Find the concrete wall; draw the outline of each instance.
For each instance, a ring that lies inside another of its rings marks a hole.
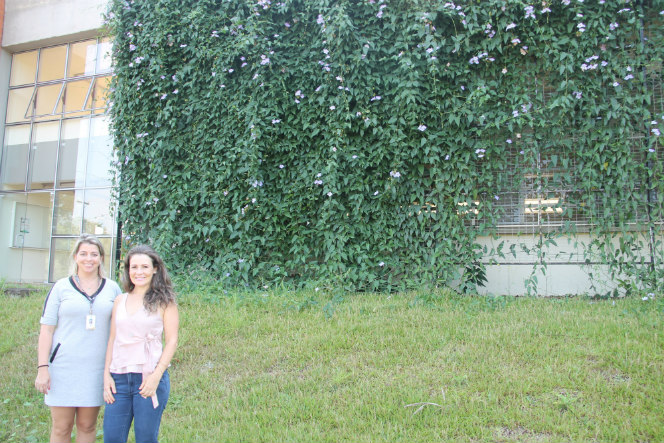
[[[495,264],[487,264],[487,285],[479,289],[479,293],[499,295],[523,295],[527,293],[525,282],[533,274],[536,278],[535,291],[538,296],[562,296],[574,294],[604,294],[620,287],[617,278],[611,276],[609,266],[602,263],[600,258],[591,254],[584,254],[585,246],[592,241],[588,234],[579,234],[574,238],[555,238],[555,244],[550,244],[542,248],[543,258],[547,265],[543,273],[541,264],[536,266],[539,260],[537,249],[539,237],[532,235],[504,235],[497,239],[486,237],[479,238],[477,243],[486,248],[489,253],[482,259],[486,263],[495,260]],[[650,261],[649,251],[647,246],[639,252],[646,262]],[[648,244],[647,234],[633,232],[634,236],[638,234],[644,245]],[[617,234],[612,240],[613,245],[618,249],[620,238]],[[502,258],[495,252],[502,242]],[[633,276],[624,275],[619,277],[633,281]],[[661,236],[655,239],[661,245],[664,240]],[[659,258],[663,254],[660,245]],[[513,244],[514,255],[510,250]]]
[[[107,0],[5,0],[4,21],[4,28],[2,36],[2,46],[12,52],[17,52],[22,50],[51,45],[98,36],[103,22],[102,14],[106,11]]]

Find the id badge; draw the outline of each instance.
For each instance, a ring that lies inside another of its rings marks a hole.
[[[86,316],[86,330],[94,330],[95,328],[96,321],[96,317],[94,314],[90,314]]]

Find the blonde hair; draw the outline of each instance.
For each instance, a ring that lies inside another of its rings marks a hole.
[[[99,277],[105,277],[104,260],[104,256],[105,254],[103,246],[99,239],[95,236],[91,234],[85,234],[85,233],[80,236],[76,242],[71,255],[71,259],[72,263],[71,268],[71,275],[74,275],[78,273],[78,266],[76,262],[75,258],[82,244],[89,244],[97,247],[99,251],[100,257],[100,264],[98,268],[98,273]]]

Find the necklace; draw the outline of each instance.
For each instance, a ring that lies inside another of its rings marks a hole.
[[[77,273],[74,276],[76,283],[83,292],[89,295],[95,293],[100,286],[101,280],[98,275],[94,282],[87,282],[84,284],[79,277]]]

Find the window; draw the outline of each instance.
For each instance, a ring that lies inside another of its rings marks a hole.
[[[110,44],[107,40],[91,39],[18,53],[12,56],[4,139],[0,161],[0,277],[12,281],[38,282],[55,281],[69,273],[71,247],[82,232],[96,234],[107,249],[106,263],[110,271],[115,232],[115,205],[111,198],[112,168],[112,142],[106,110],[106,91],[111,79]]]

